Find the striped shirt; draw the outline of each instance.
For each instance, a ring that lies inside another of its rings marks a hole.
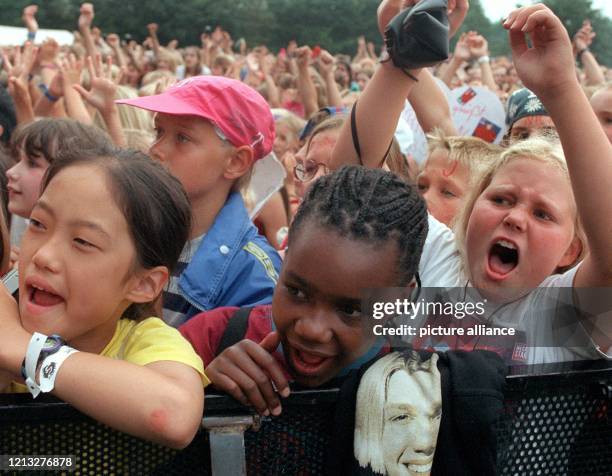
[[[186,312],[191,306],[183,296],[180,291],[179,286],[179,278],[190,262],[193,255],[200,245],[205,235],[204,234],[190,241],[185,245],[177,263],[163,292],[163,319],[169,326],[177,327],[186,321]]]

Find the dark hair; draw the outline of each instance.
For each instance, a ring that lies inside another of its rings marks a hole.
[[[409,283],[417,272],[423,246],[428,230],[428,221],[426,205],[414,186],[405,182],[392,173],[378,169],[368,169],[358,166],[346,166],[331,174],[319,178],[310,188],[296,214],[289,232],[289,248],[298,231],[306,222],[312,222],[338,232],[341,236],[377,244],[390,240],[396,240],[399,249],[398,276],[400,286]]]
[[[6,146],[8,145],[13,131],[15,128],[17,123],[14,105],[12,98],[3,86],[0,86],[0,125],[3,129],[0,135],[0,143]]]
[[[83,154],[88,155],[88,153],[104,155],[109,153],[114,147],[108,135],[102,130],[96,126],[83,124],[75,120],[62,118],[45,118],[17,128],[11,139],[11,148],[13,156],[17,157],[21,150],[29,157],[41,156],[47,160],[51,165],[60,153],[68,155]]]
[[[0,195],[1,205],[8,230],[9,228],[10,230],[11,216],[8,206],[9,202],[8,185],[8,179],[5,173],[15,164],[12,158],[0,143]]]
[[[89,150],[87,154],[79,153],[62,153],[48,168],[42,184],[42,192],[55,176],[64,169],[71,166],[92,164],[104,170],[117,204],[124,214],[136,249],[137,265],[147,269],[159,266],[165,266],[171,271],[176,266],[182,250],[189,236],[191,221],[191,210],[188,198],[179,181],[164,169],[162,165],[152,160],[146,154],[137,151],[116,149],[109,152],[104,147],[99,153]],[[153,316],[153,303],[138,304],[134,303],[126,311],[123,317],[134,319]]]

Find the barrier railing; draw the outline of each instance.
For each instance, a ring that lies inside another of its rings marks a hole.
[[[97,423],[66,404],[51,398],[32,399],[30,395],[0,395],[0,455],[71,455],[75,465],[69,474],[204,475],[317,475],[326,473],[325,463],[333,426],[337,389],[295,392],[284,403],[281,417],[258,417],[227,396],[208,394],[206,398],[206,411],[202,430],[185,450],[176,451],[117,432]],[[498,422],[498,473],[503,475],[544,474],[569,474],[608,475],[612,473],[612,363],[600,361],[550,366],[533,366],[513,369],[513,374],[507,377],[505,409]]]

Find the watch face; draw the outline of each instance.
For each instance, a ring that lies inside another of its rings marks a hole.
[[[48,352],[49,351],[55,350],[59,348],[63,345],[63,341],[59,336],[53,335],[52,336],[48,336],[43,346],[42,351]]]

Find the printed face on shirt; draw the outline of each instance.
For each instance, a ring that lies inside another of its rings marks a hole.
[[[285,258],[279,281],[274,293],[272,309],[275,324],[280,336],[287,363],[297,382],[308,387],[316,387],[338,375],[340,371],[369,350],[375,340],[368,317],[362,315],[361,310],[362,293],[365,289],[398,286],[396,271],[399,255],[395,241],[373,244],[341,237],[338,233],[314,225],[307,221],[296,230]]]
[[[516,158],[503,165],[495,175],[491,183],[476,200],[467,225],[466,244],[468,267],[472,284],[493,299],[506,300],[516,298],[518,288],[529,289],[536,287],[547,277],[556,272],[557,268],[572,265],[580,252],[580,245],[575,235],[576,207],[568,178],[556,167],[535,159]]]
[[[467,190],[469,179],[469,170],[457,161],[448,160],[448,151],[437,147],[430,154],[422,170],[417,177],[417,185],[419,192],[427,202],[428,211],[439,221],[450,226],[461,206],[464,195]]]
[[[434,353],[429,360],[422,362],[417,354],[409,351],[404,353],[395,352],[385,355],[370,366],[361,379],[357,393],[354,447],[355,455],[361,467],[370,467],[374,473],[392,476],[420,476],[429,475],[432,467],[442,413],[441,386],[440,374],[437,366],[438,356]]]
[[[112,337],[118,320],[130,303],[128,297],[135,283],[136,251],[123,213],[116,204],[113,192],[109,189],[107,176],[99,167],[88,165],[74,165],[60,171],[51,181],[33,209],[30,222],[23,237],[19,260],[19,305],[22,324],[29,332],[37,331],[48,335],[59,334],[78,349],[99,352]]]
[[[419,371],[411,373],[405,370],[397,371],[389,378],[387,388],[387,396],[384,408],[384,420],[382,446],[388,476],[422,476],[430,474],[435,451],[441,416],[441,397],[439,391],[439,375],[436,368],[434,373],[423,371]]]
[[[11,213],[27,218],[29,217],[35,203],[39,196],[42,179],[50,163],[44,157],[40,156],[28,157],[23,151],[19,151],[19,161],[6,172],[8,180],[9,202],[8,208]]]
[[[218,136],[210,122],[196,116],[173,115],[158,113],[155,118],[156,139],[149,152],[153,158],[163,163],[174,176],[180,180],[194,208],[219,186],[222,181],[226,165],[232,149]]]

